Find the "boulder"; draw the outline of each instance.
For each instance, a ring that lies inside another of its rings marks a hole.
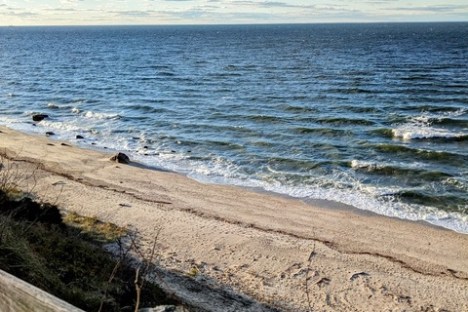
[[[47,133],[46,131],[46,136],[51,136],[55,135],[55,133],[50,131],[48,131]]]
[[[80,135],[76,135],[76,139],[84,139],[84,137]]]
[[[115,161],[115,162],[127,164],[130,163],[130,159],[129,158],[126,154],[122,153],[118,152],[120,153],[118,153],[110,158],[111,161]]]
[[[43,120],[44,119],[50,117],[46,114],[35,114],[32,116],[32,120],[38,122]]]

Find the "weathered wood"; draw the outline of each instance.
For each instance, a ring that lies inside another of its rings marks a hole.
[[[66,312],[84,312],[83,310],[79,309],[56,297],[40,289],[25,282],[10,274],[0,270],[0,311],[3,312]]]

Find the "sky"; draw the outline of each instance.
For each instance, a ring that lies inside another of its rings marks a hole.
[[[244,24],[267,23],[316,23],[371,22],[412,22],[435,21],[468,21],[468,0],[462,0],[345,0],[0,0],[0,26],[39,25],[96,25],[161,24]]]

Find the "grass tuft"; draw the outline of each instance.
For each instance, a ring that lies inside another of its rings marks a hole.
[[[79,229],[85,234],[96,240],[107,242],[113,241],[124,236],[128,234],[128,229],[121,227],[109,222],[103,222],[97,219],[97,217],[93,216],[90,217],[81,215],[74,212],[68,212],[64,218],[64,222],[68,225]]]

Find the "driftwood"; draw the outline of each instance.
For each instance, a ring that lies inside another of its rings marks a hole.
[[[5,312],[76,312],[84,312],[83,310],[79,309],[56,297],[34,286],[23,281],[12,275],[0,270],[0,311]]]

